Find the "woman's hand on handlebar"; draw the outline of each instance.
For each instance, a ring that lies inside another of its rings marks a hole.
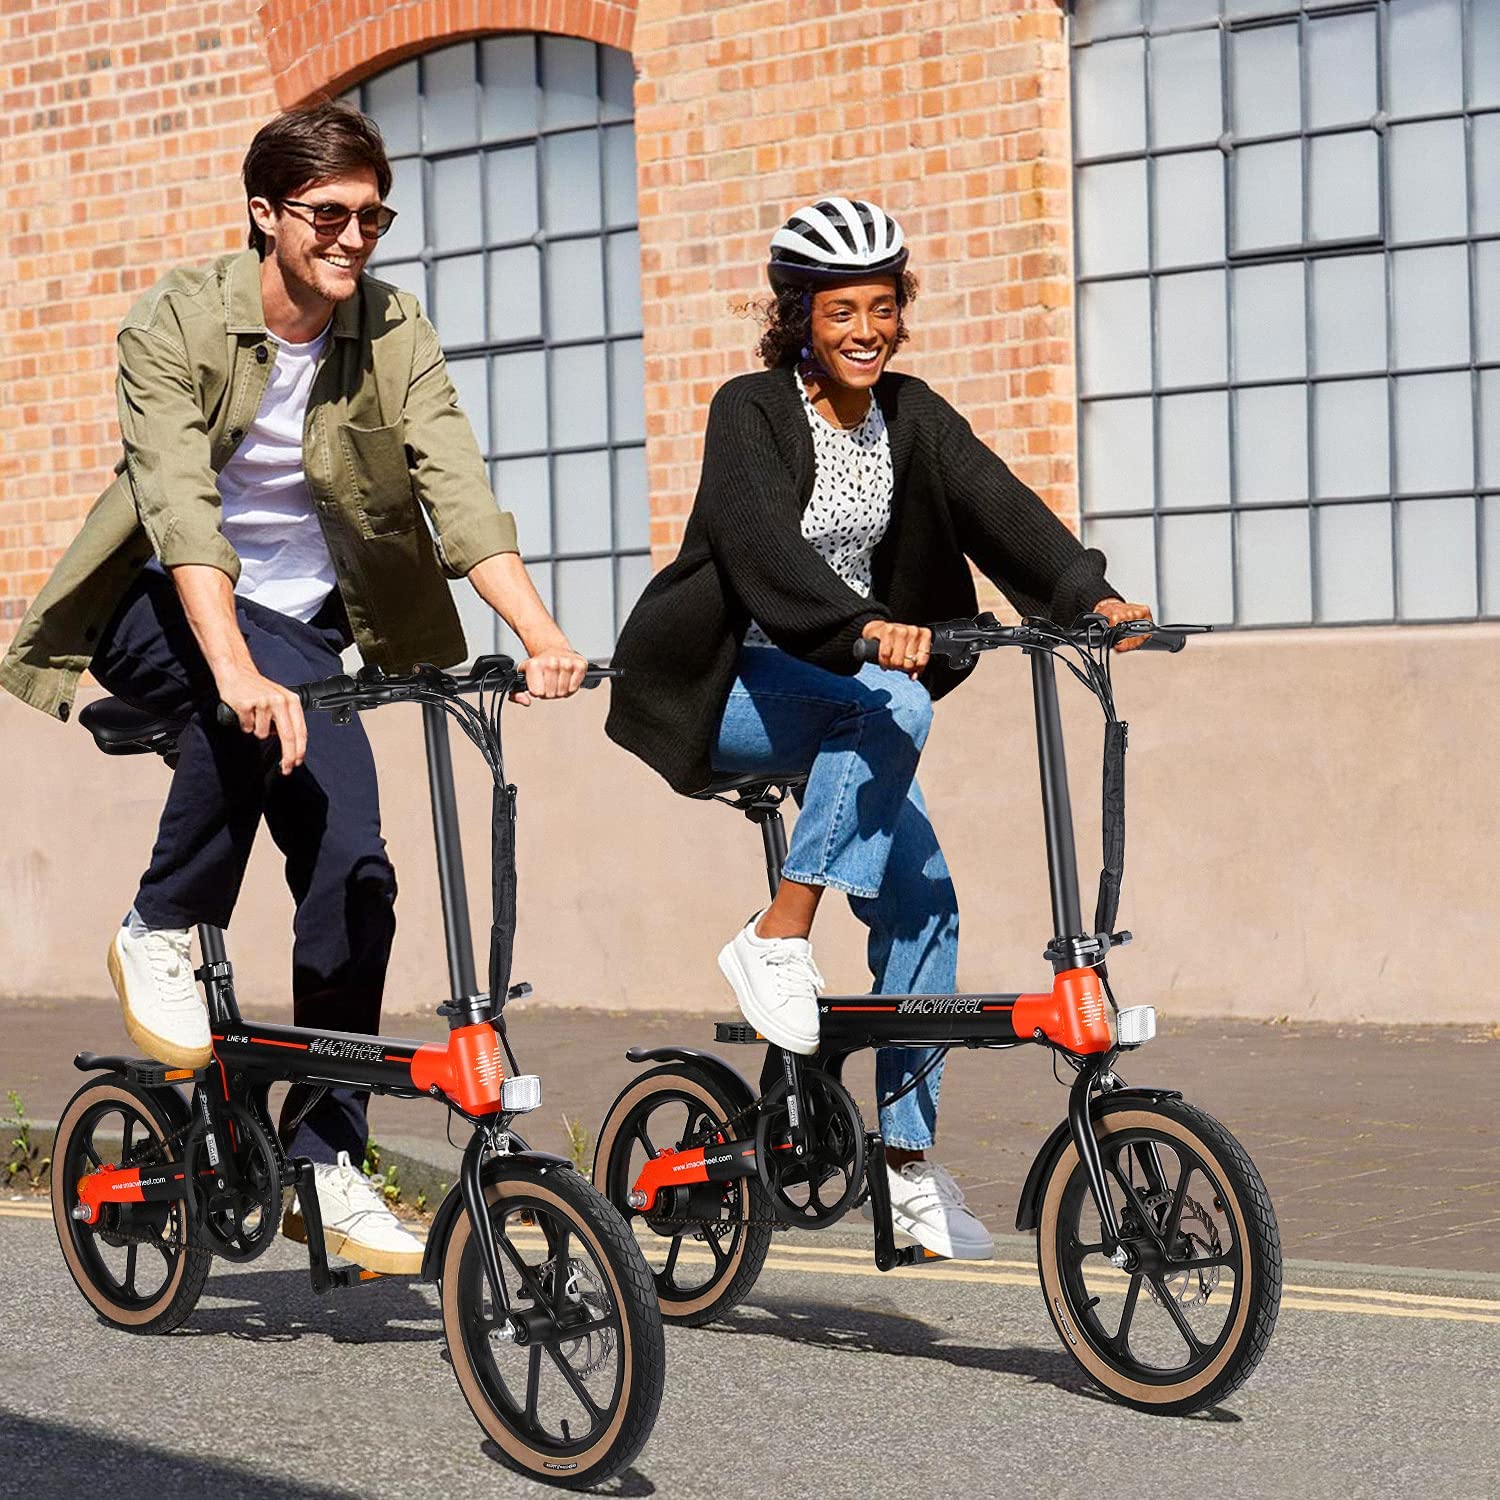
[[[1124,601],[1112,597],[1101,601],[1094,606],[1093,613],[1103,616],[1113,626],[1135,621],[1153,619],[1149,606]],[[1150,636],[1138,635],[1119,640],[1114,647],[1115,652],[1124,652],[1139,648]]]
[[[533,698],[559,699],[571,696],[581,689],[589,662],[572,648],[564,637],[559,636],[538,649],[534,649],[520,665],[526,686],[511,693],[511,701],[524,706],[529,705]]]
[[[216,679],[220,698],[237,716],[241,730],[261,740],[276,736],[281,748],[280,771],[287,776],[306,759],[307,729],[303,709],[296,690],[271,681],[252,668],[231,668],[221,672]]]
[[[862,639],[878,641],[879,647],[878,663],[882,668],[903,672],[916,681],[929,662],[932,642],[932,631],[926,627],[875,620],[866,625],[862,632]]]

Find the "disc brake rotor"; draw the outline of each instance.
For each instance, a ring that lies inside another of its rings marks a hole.
[[[1179,1245],[1170,1248],[1172,1258],[1201,1259],[1218,1257],[1221,1253],[1221,1239],[1209,1210],[1190,1196],[1184,1199],[1178,1227]],[[1183,1308],[1198,1306],[1206,1302],[1219,1284],[1221,1267],[1213,1266],[1165,1273],[1161,1279],[1170,1296]],[[1144,1201],[1152,1210],[1159,1224],[1169,1207],[1172,1197],[1166,1193],[1147,1195]],[[1148,1290],[1157,1297],[1156,1289],[1148,1283]]]
[[[608,1316],[610,1309],[608,1292],[593,1265],[573,1256],[566,1263],[565,1301],[574,1307],[585,1310],[590,1321]],[[587,1378],[603,1367],[613,1355],[616,1341],[615,1329],[608,1327],[593,1330],[577,1338],[562,1340],[557,1351],[580,1378]],[[539,1267],[539,1281],[550,1299],[553,1295],[556,1260],[554,1256]]]

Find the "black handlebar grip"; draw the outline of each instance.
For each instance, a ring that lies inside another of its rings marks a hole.
[[[1175,652],[1181,651],[1186,643],[1187,637],[1183,633],[1166,630],[1157,630],[1143,639],[1139,650]]]
[[[239,716],[227,703],[220,701],[217,705],[215,711],[216,722],[221,728],[239,728]]]
[[[852,652],[854,659],[860,662],[878,662],[880,649],[880,643],[878,639],[868,638],[860,638],[853,643]]]

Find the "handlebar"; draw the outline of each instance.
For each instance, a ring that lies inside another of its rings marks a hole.
[[[1190,635],[1211,632],[1210,625],[1160,625],[1151,621],[1131,621],[1113,627],[1100,615],[1086,615],[1071,629],[1040,620],[1028,620],[1016,626],[1004,626],[991,614],[982,614],[974,618],[933,623],[931,653],[955,660],[966,660],[978,652],[1009,646],[1048,650],[1060,645],[1108,649],[1124,638],[1145,636],[1139,650],[1181,652]],[[880,641],[861,638],[853,643],[853,657],[860,662],[878,661]]]
[[[429,665],[419,665],[411,675],[387,676],[377,667],[366,666],[356,675],[340,674],[294,687],[305,711],[364,711],[395,702],[452,698],[483,691],[505,694],[524,686],[524,678],[512,657],[493,654],[476,658],[467,674],[457,677]],[[582,685],[586,689],[596,688],[602,681],[622,675],[619,669],[590,663]],[[239,726],[239,715],[222,700],[216,707],[217,724],[226,728]]]

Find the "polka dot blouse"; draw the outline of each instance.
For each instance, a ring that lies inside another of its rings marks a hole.
[[[890,524],[894,482],[888,431],[878,404],[872,398],[865,418],[850,431],[833,426],[817,413],[797,372],[797,383],[803,409],[812,431],[816,471],[812,496],[802,515],[801,533],[844,583],[864,598],[872,591],[872,554]],[[752,621],[743,642],[748,646],[769,646],[773,644],[758,624]]]

